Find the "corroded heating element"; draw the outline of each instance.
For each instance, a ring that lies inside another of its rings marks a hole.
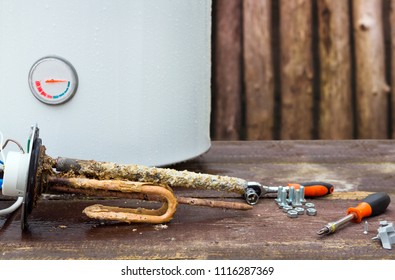
[[[54,168],[64,176],[69,177],[81,176],[94,179],[105,180],[115,179],[142,182],[150,182],[156,184],[164,184],[172,187],[176,187],[200,189],[233,192],[243,195],[248,182],[242,179],[233,177],[204,174],[187,171],[178,171],[173,169],[163,168],[158,168],[132,164],[119,164],[108,162],[99,162],[91,160],[80,160],[61,157],[53,161]]]
[[[20,164],[20,153],[14,153],[12,161],[7,161],[7,181],[12,182],[6,185],[10,194],[23,194],[21,220],[21,226],[24,231],[29,228],[28,217],[43,193],[65,193],[82,194],[95,197],[118,197],[163,202],[162,206],[156,209],[110,207],[101,205],[93,205],[86,208],[83,212],[88,216],[96,219],[126,222],[163,223],[171,220],[175,212],[178,203],[201,206],[217,207],[242,210],[250,210],[253,206],[234,202],[220,201],[205,199],[178,197],[174,195],[171,187],[191,188],[212,190],[233,192],[245,195],[247,203],[251,202],[251,198],[259,197],[256,193],[251,193],[251,183],[241,179],[223,176],[219,176],[169,169],[165,169],[135,165],[123,165],[111,163],[63,158],[54,159],[45,154],[46,149],[39,137],[39,130],[37,126],[33,126],[28,142],[27,156],[23,158],[23,164]],[[18,145],[23,152],[22,146]]]
[[[176,210],[177,204],[177,200],[171,189],[165,186],[159,186],[148,183],[135,182],[115,180],[95,180],[83,178],[69,178],[65,179],[53,177],[48,177],[48,183],[66,186],[81,190],[102,190],[112,192],[133,193],[158,196],[164,200],[163,206],[156,210],[150,210],[142,208],[133,209],[129,208],[112,207],[100,205],[98,204],[87,207],[83,211],[88,217],[97,219],[118,221],[132,223],[162,223],[169,222],[172,218]]]
[[[183,197],[175,197],[170,186],[230,191],[240,193],[244,192],[244,186],[247,182],[241,179],[222,176],[217,176],[169,169],[148,167],[139,165],[128,165],[62,158],[55,160],[45,155],[43,162],[45,177],[46,192],[52,192],[71,193],[105,197],[119,197],[164,202],[161,208],[154,210],[140,208],[136,209],[104,206],[98,204],[87,207],[83,212],[90,218],[125,222],[164,223],[171,220],[175,212],[178,203],[199,206],[204,206],[244,210],[252,209],[252,206],[242,203]],[[57,172],[52,171],[53,167]]]

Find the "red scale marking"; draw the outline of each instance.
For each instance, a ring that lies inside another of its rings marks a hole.
[[[53,96],[46,93],[45,92],[42,88],[41,83],[40,81],[36,81],[36,83],[35,81],[36,87],[40,94],[45,97],[51,99],[53,98]]]

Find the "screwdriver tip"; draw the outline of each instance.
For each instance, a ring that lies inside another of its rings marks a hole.
[[[318,231],[317,234],[320,235],[329,234],[330,232],[329,228],[328,227],[324,227]]]

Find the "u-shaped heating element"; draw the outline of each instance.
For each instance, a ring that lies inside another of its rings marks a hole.
[[[163,200],[164,204],[158,209],[152,210],[141,208],[136,209],[105,206],[97,204],[85,208],[83,212],[89,217],[94,219],[118,221],[132,223],[152,223],[156,224],[169,222],[172,218],[176,210],[177,204],[177,199],[170,188],[166,186],[150,184],[151,183],[136,182],[116,180],[101,180],[82,178],[67,178],[49,177],[47,182],[51,185],[50,189],[56,190],[60,190],[64,192],[75,192],[79,190],[83,193],[87,191],[105,191],[109,197],[115,192],[126,193],[134,193],[152,196],[159,196],[158,200]]]

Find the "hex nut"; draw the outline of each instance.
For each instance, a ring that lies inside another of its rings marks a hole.
[[[305,206],[307,208],[315,208],[315,204],[313,203],[306,203]]]
[[[286,207],[285,205],[282,209],[284,213],[287,213],[288,211],[293,209],[293,207],[288,205]]]
[[[290,210],[287,212],[287,216],[291,218],[297,218],[298,216],[298,212],[295,210]]]
[[[300,207],[297,207],[293,210],[297,211],[298,215],[303,215],[305,211],[304,208]]]
[[[306,210],[306,214],[309,216],[315,216],[317,214],[317,210],[314,208],[307,208]]]

